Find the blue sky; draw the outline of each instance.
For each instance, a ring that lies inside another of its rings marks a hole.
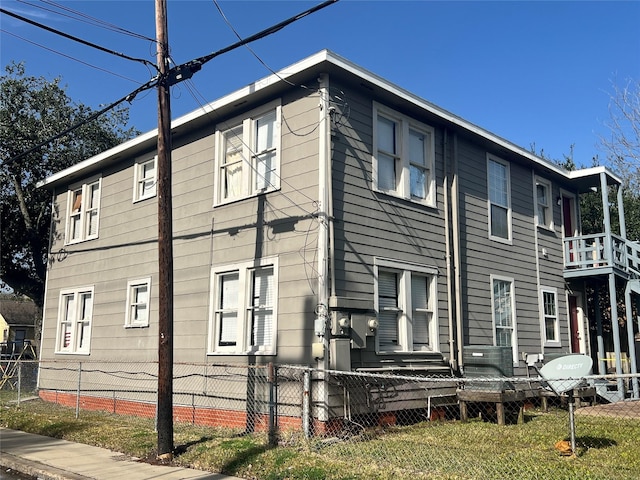
[[[453,113],[527,149],[533,144],[551,158],[562,158],[573,143],[577,166],[590,166],[593,155],[604,156],[598,147],[599,135],[606,135],[609,97],[613,82],[622,85],[628,77],[640,79],[640,0],[621,2],[410,1],[364,1],[342,0],[250,46],[267,66],[276,71],[320,50],[326,48]],[[119,99],[153,76],[148,67],[92,49],[0,14],[0,56],[3,69],[11,60],[25,61],[28,75],[62,78],[70,97],[95,109]],[[168,0],[169,35],[172,58],[179,64],[228,46],[237,40],[211,0]],[[172,118],[197,110],[202,105],[271,73],[247,49],[241,48],[210,61],[193,77],[190,91],[184,82],[172,88]],[[59,10],[51,2],[2,0],[2,7],[68,33],[132,56],[155,61],[155,47],[152,42],[117,33],[50,12]],[[243,38],[288,18],[320,2],[218,0],[219,6]],[[142,35],[155,39],[154,1],[55,1],[59,4]],[[130,107],[131,124],[143,132],[157,127],[156,92],[152,90],[137,97]]]

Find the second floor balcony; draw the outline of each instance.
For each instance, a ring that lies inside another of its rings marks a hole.
[[[597,234],[593,235],[585,235],[565,238],[563,242],[564,252],[564,274],[565,278],[589,276],[614,272],[625,277],[640,277],[640,243],[627,240],[617,235]]]

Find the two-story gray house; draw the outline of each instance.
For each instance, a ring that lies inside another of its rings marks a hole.
[[[602,328],[604,314],[590,292],[601,283],[609,288],[609,305],[616,307],[616,289],[625,288],[626,319],[638,294],[639,246],[625,239],[623,203],[618,193],[619,231],[612,232],[608,191],[619,191],[620,179],[604,167],[569,172],[420,98],[329,51],[323,51],[173,121],[172,158],[174,281],[174,354],[175,362],[256,365],[270,363],[311,366],[324,370],[445,374],[464,372],[466,346],[507,346],[514,374],[525,375],[527,356],[579,352],[592,356],[600,374],[606,371],[605,359],[614,355],[614,372],[637,371],[634,340],[638,325],[620,332],[617,309],[612,307],[611,330]],[[51,191],[54,211],[41,352],[42,359],[157,362],[158,343],[156,149],[157,131],[152,131],[49,177],[41,185]],[[606,211],[601,235],[581,236],[579,195],[594,190],[601,191]],[[41,396],[55,389],[56,372],[40,373]],[[622,383],[613,387],[622,397],[629,387]],[[328,413],[320,407],[316,419],[327,420]]]

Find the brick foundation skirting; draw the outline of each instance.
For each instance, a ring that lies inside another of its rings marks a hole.
[[[268,415],[260,413],[253,415],[252,419],[243,411],[229,410],[178,405],[173,405],[173,420],[180,423],[188,423],[201,426],[222,427],[247,430],[249,426],[251,431],[264,432],[268,430]],[[117,414],[151,418],[155,418],[156,408],[155,404],[121,399],[82,395],[78,398],[76,394],[51,390],[40,390],[39,396],[44,401],[74,408],[78,405],[81,410],[92,411],[102,411]],[[279,430],[302,430],[302,420],[296,417],[284,416],[278,416],[277,421]],[[325,423],[314,421],[315,432],[323,432],[327,430]]]

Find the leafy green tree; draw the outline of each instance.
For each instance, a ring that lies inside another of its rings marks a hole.
[[[26,155],[18,157],[34,146],[87,119],[93,112],[90,107],[71,101],[59,77],[49,81],[43,77],[28,76],[23,63],[12,62],[5,67],[5,74],[0,77],[0,278],[3,288],[10,287],[15,293],[29,296],[41,309],[43,302],[51,217],[51,193],[36,187],[37,182],[52,174],[125,141],[139,133],[133,128],[125,128],[128,121],[128,108],[121,108],[112,110],[93,121],[85,124],[53,142]]]

